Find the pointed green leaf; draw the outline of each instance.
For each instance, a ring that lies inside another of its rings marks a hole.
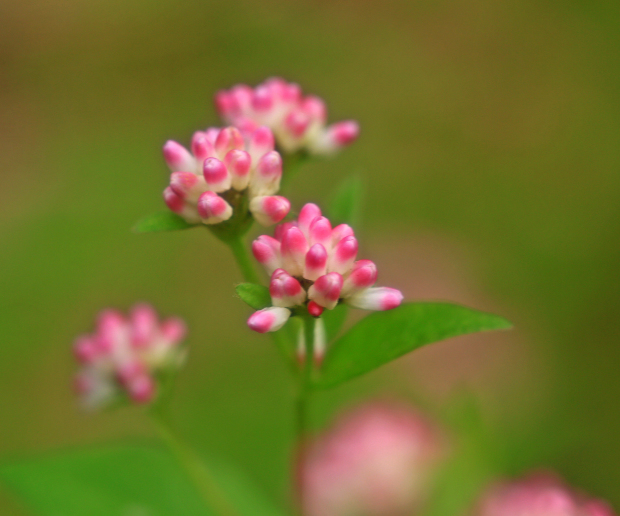
[[[326,208],[327,216],[334,226],[342,223],[346,223],[355,227],[359,224],[361,212],[363,192],[363,185],[359,176],[353,175],[344,180],[336,189],[331,196]]]
[[[251,307],[257,310],[272,306],[271,298],[267,287],[251,283],[243,283],[236,286],[236,291],[240,298]]]
[[[162,211],[149,216],[141,220],[132,228],[134,232],[138,233],[153,232],[168,231],[186,229],[197,226],[197,224],[190,224],[187,222],[179,215],[169,211]]]
[[[185,472],[168,452],[163,449],[133,446],[129,447],[114,447],[82,451],[19,462],[0,467],[0,479],[23,500],[26,506],[35,514],[43,516],[103,516],[136,514],[170,516],[215,516],[215,512],[208,508]],[[210,466],[222,490],[238,512],[238,516],[274,516],[280,514],[245,477],[228,465],[215,463]]]
[[[501,317],[450,303],[428,302],[430,303],[408,303],[390,311],[373,313],[362,320],[336,341],[327,353],[322,368],[322,373],[316,382],[317,387],[332,387],[370,371],[424,345],[451,337],[477,332],[510,328],[511,324]]]

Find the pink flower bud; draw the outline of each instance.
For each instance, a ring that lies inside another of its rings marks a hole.
[[[177,142],[170,140],[164,144],[163,151],[164,159],[172,172],[179,171],[194,171],[197,166],[195,158],[190,153],[190,152]]]
[[[264,86],[260,86],[255,89],[254,94],[252,98],[252,106],[255,110],[259,112],[263,112],[267,111],[271,109],[274,103],[273,93],[269,87]]]
[[[187,199],[195,202],[205,185],[204,180],[200,177],[191,172],[185,172],[179,171],[171,174],[170,179],[170,187],[177,195],[185,200]]]
[[[332,309],[337,305],[343,285],[343,278],[339,273],[333,272],[318,278],[315,283],[311,286],[308,292],[308,298],[314,301],[318,304],[328,309]]]
[[[316,317],[320,317],[324,310],[324,308],[313,301],[310,301],[307,306],[308,312],[311,316]]]
[[[156,386],[154,381],[147,373],[131,380],[127,386],[128,393],[132,401],[141,404],[146,404],[153,400],[156,390]]]
[[[76,339],[73,350],[76,358],[81,364],[89,364],[94,362],[98,355],[98,347],[95,341],[90,336],[81,336]]]
[[[266,272],[270,275],[278,268],[281,267],[280,242],[273,238],[266,235],[262,235],[252,243],[252,250],[253,254],[257,261],[265,268]]]
[[[137,359],[128,360],[117,366],[116,375],[121,384],[128,386],[137,378],[147,374],[147,368],[145,364]]]
[[[338,147],[348,145],[355,141],[359,135],[359,126],[357,122],[353,121],[344,121],[332,125],[328,129],[328,133]]]
[[[167,187],[163,193],[164,200],[168,208],[175,213],[182,213],[185,206],[184,197],[177,194],[171,187]]]
[[[178,318],[170,318],[163,321],[160,330],[162,335],[165,340],[168,341],[169,345],[175,345],[179,343],[185,339],[187,333],[187,329],[184,321]]]
[[[279,330],[286,322],[290,316],[291,312],[287,308],[277,307],[271,307],[255,312],[248,320],[248,324],[249,328],[259,333],[271,332]]]
[[[317,121],[321,124],[325,124],[327,117],[327,110],[325,104],[323,100],[315,96],[308,96],[303,100],[302,108],[313,120]]]
[[[291,228],[295,227],[299,227],[298,226],[296,221],[289,221],[291,222],[287,222],[277,225],[274,231],[274,235],[277,240],[281,242],[284,234]]]
[[[347,236],[339,241],[334,248],[328,267],[329,271],[338,272],[344,274],[348,273],[353,267],[358,251],[358,244],[357,239],[353,236]]]
[[[304,235],[300,229],[296,227],[291,227],[282,235],[281,251],[284,269],[294,276],[301,276],[303,272],[305,261],[305,256],[308,249],[308,244]]]
[[[223,159],[230,150],[237,149],[243,150],[244,146],[244,140],[239,130],[234,127],[226,127],[228,128],[221,129],[215,141],[214,146],[215,151],[219,158]]]
[[[249,209],[258,223],[264,226],[269,226],[281,221],[288,213],[290,209],[290,202],[285,197],[279,196],[261,196],[259,197],[254,197],[250,202]]]
[[[310,203],[306,203],[302,208],[299,214],[298,219],[298,223],[301,230],[307,235],[309,234],[309,230],[310,226],[314,219],[322,215],[320,208],[316,204]]]
[[[316,244],[318,243],[323,245],[327,249],[331,249],[331,241],[332,229],[331,224],[326,217],[316,217],[311,223],[309,229],[309,241],[310,245]]]
[[[232,207],[222,198],[215,193],[210,191],[207,191],[202,194],[198,200],[197,207],[198,212],[204,224],[216,224],[225,220],[228,220],[232,215]]]
[[[354,307],[367,310],[376,310],[381,311],[395,308],[401,304],[403,299],[402,293],[398,290],[387,287],[378,287],[376,288],[369,288],[355,292],[344,300],[346,303]]]
[[[282,171],[282,160],[278,152],[271,151],[261,157],[258,163],[253,176],[250,181],[250,192],[252,196],[256,196],[271,195],[275,193],[279,190]]]
[[[343,287],[342,296],[347,297],[355,291],[356,291],[370,287],[375,284],[377,277],[377,267],[371,260],[358,260],[354,265],[351,274],[345,279]]]
[[[262,156],[274,150],[275,148],[275,143],[272,131],[267,127],[261,126],[252,133],[249,139],[248,151],[252,158],[252,163],[257,163]]]
[[[137,347],[143,347],[148,345],[152,340],[157,330],[157,315],[155,311],[150,305],[144,304],[139,304],[133,308],[130,315],[131,327],[131,336],[132,344]]]
[[[303,273],[303,277],[309,280],[314,281],[326,273],[327,266],[328,254],[325,248],[322,244],[318,243],[312,246],[306,254],[305,261],[305,265]]]
[[[276,269],[272,275],[269,288],[270,293],[273,305],[277,307],[290,307],[302,304],[306,298],[306,292],[301,286],[298,280],[289,275],[284,269]]]
[[[231,188],[232,178],[225,164],[217,158],[212,158],[205,159],[203,166],[203,170],[204,178],[207,184],[207,187],[214,192],[223,192]]]
[[[287,129],[295,138],[299,138],[303,136],[307,129],[310,123],[310,119],[308,115],[301,110],[297,110],[289,113],[285,119],[284,124]]]
[[[238,191],[241,191],[248,187],[250,176],[249,174],[251,166],[251,158],[248,152],[242,150],[234,149],[227,153],[224,159],[225,164],[232,177],[232,187]]]
[[[212,143],[209,139],[206,132],[198,131],[193,134],[191,146],[192,152],[196,159],[201,163],[207,158],[214,156],[214,148]]]
[[[344,238],[350,236],[354,236],[354,231],[349,225],[345,224],[340,224],[333,229],[332,234],[332,245],[335,246]]]

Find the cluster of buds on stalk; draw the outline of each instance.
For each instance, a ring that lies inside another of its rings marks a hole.
[[[371,403],[342,416],[334,427],[307,444],[302,451],[298,465],[299,492],[303,492],[303,513],[307,516],[398,516],[415,513],[427,496],[435,467],[443,454],[443,440],[433,425],[422,416],[406,407],[388,403]]]
[[[286,198],[273,195],[279,191],[282,169],[282,160],[280,154],[274,150],[275,144],[272,132],[265,126],[243,134],[235,127],[212,128],[194,133],[191,144],[191,152],[178,143],[170,140],[163,147],[164,158],[171,171],[170,184],[163,192],[165,203],[174,212],[182,216],[189,223],[217,224],[232,218],[234,210],[250,211],[259,224],[267,226],[280,222],[288,213],[291,205]],[[249,202],[246,208],[244,202]]]
[[[75,386],[83,404],[87,408],[95,409],[126,397],[133,402],[141,404],[152,402],[157,394],[159,376],[178,368],[184,360],[185,350],[181,344],[186,334],[185,322],[177,318],[170,318],[160,322],[154,309],[148,304],[138,304],[131,309],[128,317],[113,309],[104,310],[98,316],[95,333],[78,337],[74,345],[74,355],[83,368],[76,376]]]
[[[377,278],[377,268],[371,260],[357,260],[358,243],[350,226],[342,224],[333,228],[329,220],[323,216],[318,206],[309,202],[300,211],[298,220],[276,226],[275,238],[263,235],[254,241],[252,247],[253,254],[271,277],[269,288],[273,306],[256,312],[248,320],[249,327],[260,333],[279,330],[295,310],[304,310],[312,316],[319,317],[325,309],[334,309],[341,301],[357,308],[372,310],[386,310],[398,307],[404,298],[399,290],[385,287],[373,288]]]
[[[569,488],[554,475],[538,473],[514,482],[506,482],[492,486],[482,497],[474,513],[478,516],[614,516],[614,512],[608,504],[600,500],[592,499]]]
[[[237,85],[228,90],[219,91],[215,97],[216,108],[224,120],[246,131],[251,131],[261,125],[269,127],[274,132],[279,148],[288,153],[303,151],[317,155],[330,154],[355,141],[359,133],[359,127],[356,121],[343,121],[327,126],[327,110],[323,99],[310,95],[304,96],[299,86],[279,78],[271,78],[254,88],[244,85]]]

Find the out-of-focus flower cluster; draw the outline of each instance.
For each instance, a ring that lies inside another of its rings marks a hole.
[[[273,131],[280,149],[289,154],[300,150],[319,155],[329,154],[355,141],[359,133],[359,127],[356,121],[343,121],[327,126],[327,111],[324,101],[316,96],[304,95],[297,84],[287,82],[280,78],[271,78],[253,88],[246,85],[237,85],[230,89],[218,92],[215,97],[216,108],[226,122],[238,127],[243,131],[251,131],[264,124]]]
[[[298,220],[276,226],[275,239],[264,234],[254,241],[252,247],[253,254],[271,276],[269,289],[273,306],[254,313],[247,322],[250,328],[261,333],[279,330],[291,315],[291,308],[304,305],[310,315],[317,317],[326,309],[332,309],[341,301],[355,307],[370,310],[388,310],[401,304],[403,297],[399,290],[385,287],[373,288],[377,278],[377,268],[371,260],[357,260],[358,243],[350,226],[342,224],[333,228],[329,220],[323,216],[318,206],[308,203],[300,211]]]
[[[158,382],[158,375],[179,367],[185,356],[185,350],[181,344],[186,334],[185,322],[177,318],[170,318],[160,322],[154,309],[148,304],[140,304],[133,307],[128,317],[113,309],[104,310],[98,316],[95,333],[77,338],[74,347],[75,356],[82,367],[75,380],[76,389],[85,408],[97,409],[125,396],[135,403],[147,403],[153,400],[157,394]]]
[[[286,198],[272,195],[278,192],[282,173],[282,159],[276,150],[272,132],[266,127],[258,127],[253,131],[242,134],[236,127],[221,128],[212,128],[194,133],[191,144],[191,152],[177,142],[169,141],[163,147],[164,158],[171,171],[170,184],[164,191],[164,200],[169,208],[190,223],[217,224],[232,218],[234,209],[245,209],[239,206],[244,198],[241,193],[247,189],[248,208],[258,222],[266,226],[279,222],[288,214],[290,203]]]
[[[537,473],[515,482],[506,482],[492,486],[483,496],[475,511],[474,516],[615,516],[610,506],[601,500],[592,499],[571,489],[553,475]]]
[[[434,426],[423,417],[407,408],[392,404],[374,403],[359,408],[348,414],[343,415],[333,428],[309,443],[301,455],[299,465],[299,480],[304,512],[307,516],[397,516],[413,513],[426,498],[434,468],[443,454],[443,441]]]

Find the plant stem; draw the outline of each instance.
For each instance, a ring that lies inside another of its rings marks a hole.
[[[230,247],[244,279],[244,281],[252,283],[259,283],[259,279],[256,273],[254,266],[242,237],[240,236],[237,238],[225,241]]]
[[[298,394],[295,405],[295,417],[296,439],[298,446],[301,446],[305,439],[307,433],[308,409],[310,394],[310,383],[314,360],[314,334],[315,320],[311,317],[302,318],[305,344],[305,358],[303,370],[299,373],[299,387]],[[303,515],[304,500],[303,481],[299,486],[298,498],[299,506],[299,514]],[[303,471],[304,465],[303,463],[304,457],[303,451],[299,455],[301,463],[298,468]]]
[[[160,412],[153,410],[150,414],[160,436],[169,448],[179,463],[184,469],[196,488],[206,505],[215,512],[218,516],[238,516],[237,512],[227,499],[217,484],[213,475],[192,449],[174,433]]]

